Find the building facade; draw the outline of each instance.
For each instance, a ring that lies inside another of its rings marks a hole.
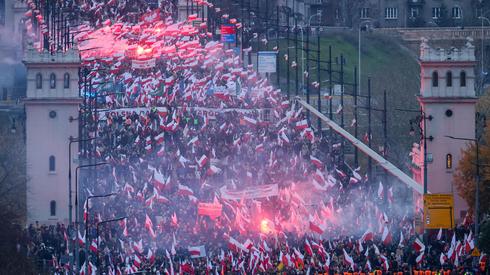
[[[37,222],[51,224],[59,222],[67,223],[69,215],[68,206],[69,191],[68,184],[68,171],[69,161],[73,162],[73,157],[68,159],[69,136],[78,137],[79,130],[77,121],[73,122],[70,117],[74,118],[78,117],[80,100],[79,96],[78,73],[80,62],[78,50],[71,49],[66,52],[57,52],[53,54],[48,52],[40,52],[32,47],[27,49],[24,61],[27,71],[27,96],[25,100],[26,132],[27,188],[27,223]],[[73,155],[75,156],[77,150],[73,149]]]
[[[479,1],[465,0],[341,0],[277,0],[277,5],[287,6],[307,24],[311,16],[321,12],[321,17],[314,18],[310,21],[312,26],[319,24],[326,26],[349,27],[357,27],[360,23],[367,24],[373,27],[395,28],[420,27],[455,27],[474,26],[482,23],[477,17],[484,13],[484,9],[480,6]]]
[[[453,139],[448,137],[475,139],[475,105],[477,99],[475,93],[475,77],[474,70],[476,63],[474,47],[470,38],[462,49],[434,49],[428,45],[427,40],[423,39],[420,56],[421,76],[421,83],[420,94],[418,98],[425,119],[422,119],[420,128],[425,130],[420,146],[416,146],[414,161],[415,166],[414,173],[415,180],[423,184],[424,174],[423,166],[427,164],[427,189],[429,193],[438,194],[453,194],[456,220],[463,218],[468,207],[465,202],[459,195],[454,185],[453,175],[456,167],[462,157],[460,152],[468,146],[468,141]],[[424,154],[424,142],[426,142],[427,156],[425,163],[423,158]]]

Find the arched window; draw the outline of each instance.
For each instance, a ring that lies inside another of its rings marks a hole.
[[[39,72],[36,76],[36,89],[42,89],[42,74],[40,73]]]
[[[56,167],[55,161],[55,157],[54,156],[50,156],[49,159],[49,170],[50,172],[54,172]]]
[[[451,154],[447,154],[446,157],[446,169],[451,169],[452,167],[452,156]]]
[[[70,88],[70,75],[69,73],[65,73],[64,75],[63,82],[63,87],[66,89]]]
[[[460,87],[466,87],[466,72],[464,71],[463,70],[460,74]]]
[[[50,87],[51,89],[55,89],[56,87],[56,75],[53,73],[51,73],[50,78]]]
[[[446,86],[448,87],[452,87],[452,72],[450,71],[449,70],[446,74]]]
[[[438,87],[438,72],[436,71],[435,70],[432,74],[432,86],[434,87]]]
[[[56,201],[52,200],[50,203],[50,216],[56,216]]]

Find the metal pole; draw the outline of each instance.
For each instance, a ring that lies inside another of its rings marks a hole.
[[[371,138],[372,125],[371,116],[371,78],[368,78],[368,94],[367,98],[368,102],[368,142],[369,149],[372,145]],[[368,180],[371,181],[372,181],[372,160],[369,156],[368,161]]]
[[[354,112],[354,118],[355,122],[354,127],[354,135],[357,140],[358,136],[358,106],[358,101],[357,103],[358,98],[357,89],[358,89],[357,78],[357,67],[355,67],[354,70],[354,88],[353,90],[355,91],[353,95],[354,99],[354,107],[355,105]],[[356,169],[359,165],[358,156],[358,149],[359,148],[355,147],[354,156],[354,162]]]
[[[476,178],[475,199],[475,247],[478,247],[479,230],[479,226],[480,220],[479,222],[480,206],[480,194],[479,190],[480,180],[480,175],[479,154],[479,143],[478,138],[475,139],[476,147]]]
[[[320,36],[318,33],[317,38],[317,80],[318,84],[317,99],[318,110],[321,114],[322,110],[321,103],[321,79],[320,75],[321,71],[320,64],[320,60],[321,56],[320,51],[321,50],[320,45]],[[317,124],[318,122],[318,130],[320,134],[322,130],[321,125],[321,120],[318,116]]]
[[[277,6],[276,9],[276,40],[277,54],[277,58],[275,59],[279,59],[278,61],[280,60],[279,55],[280,50],[279,49],[279,6]],[[279,62],[276,62],[276,72],[277,82],[277,86],[280,87],[280,76],[279,71],[280,65],[279,67]]]
[[[290,97],[290,48],[289,50],[290,44],[290,34],[289,17],[289,9],[287,14],[288,18],[287,23],[287,61],[287,85],[286,87],[288,100]]]
[[[344,122],[344,59],[343,54],[341,54],[340,59],[340,80],[341,90],[340,92],[341,94],[340,98],[341,100],[340,104],[341,108],[341,119],[340,124],[343,129],[345,127]],[[345,158],[345,154],[344,139],[342,139],[341,144],[341,152],[342,162],[343,162]]]
[[[361,75],[361,38],[361,28],[359,25],[358,32],[358,83],[358,95],[361,95],[361,82],[362,84]]]
[[[295,58],[296,66],[295,75],[296,87],[295,95],[298,96],[299,94],[299,72],[298,53],[298,27],[297,20],[295,17]]]
[[[423,157],[424,169],[423,167],[424,175],[423,181],[424,185],[424,195],[427,194],[427,190],[428,188],[427,183],[428,185],[427,179],[428,181],[427,168],[427,128],[426,126],[427,122],[427,118],[425,112],[422,110],[421,110],[423,122],[423,147],[424,152]]]
[[[329,45],[329,59],[328,66],[329,84],[329,96],[332,97],[333,95],[333,82],[332,75],[333,77],[332,68],[332,47],[333,46]],[[333,99],[331,98],[329,101],[329,119],[332,120],[333,120],[333,102],[332,104]]]
[[[309,60],[309,31],[310,33],[309,25],[306,30],[306,74],[303,75],[303,81],[304,83],[306,77],[306,100],[309,105],[310,103],[310,82],[309,71],[310,67]],[[310,113],[308,110],[307,115],[307,116],[308,121],[310,117]]]
[[[387,159],[387,140],[388,136],[387,127],[387,97],[386,90],[384,90],[383,95],[383,135],[384,139],[383,150],[382,154],[385,159]],[[388,186],[388,182],[387,177],[388,177],[387,170],[383,168],[384,172],[384,175],[383,180],[385,185],[389,188]],[[387,203],[388,195],[387,197],[387,192],[384,192],[383,196],[385,209],[388,205]],[[392,183],[391,186],[393,186]]]

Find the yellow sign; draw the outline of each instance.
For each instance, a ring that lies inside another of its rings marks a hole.
[[[471,256],[476,257],[480,257],[480,251],[475,247],[471,254]]]
[[[423,221],[425,229],[437,229],[441,228],[446,229],[450,229],[454,227],[454,205],[453,196],[450,194],[424,194],[424,217]]]

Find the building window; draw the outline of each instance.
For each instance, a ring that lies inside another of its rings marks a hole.
[[[50,203],[50,216],[56,216],[56,201],[52,200]]]
[[[70,88],[70,75],[69,73],[65,73],[64,75],[63,82],[63,87],[66,89]]]
[[[432,86],[434,87],[438,87],[438,72],[436,71],[435,70],[432,74]]]
[[[432,17],[433,19],[437,19],[441,17],[441,8],[439,7],[436,7],[432,8]]]
[[[49,159],[49,171],[51,172],[55,172],[56,165],[55,162],[55,158],[54,156],[50,156]]]
[[[446,86],[448,87],[452,87],[452,72],[450,71],[449,70],[446,74]]]
[[[385,8],[385,19],[397,19],[398,17],[398,9],[396,8]]]
[[[335,16],[336,20],[340,20],[341,19],[341,15],[340,10],[339,8],[336,8],[335,12]]]
[[[461,15],[462,12],[460,7],[453,7],[452,10],[452,18],[459,19],[462,17],[462,13]]]
[[[56,87],[56,76],[53,72],[50,76],[50,87],[51,89],[55,89]]]
[[[463,70],[460,74],[460,87],[466,87],[466,72],[464,71]]]
[[[446,157],[446,169],[452,169],[452,156],[451,154],[447,154]]]
[[[369,8],[361,8],[360,13],[360,17],[361,19],[365,19],[369,18]]]
[[[42,74],[40,73],[39,72],[36,76],[36,89],[42,89]]]
[[[415,18],[419,17],[419,8],[415,7],[412,7],[410,10],[410,18]]]

